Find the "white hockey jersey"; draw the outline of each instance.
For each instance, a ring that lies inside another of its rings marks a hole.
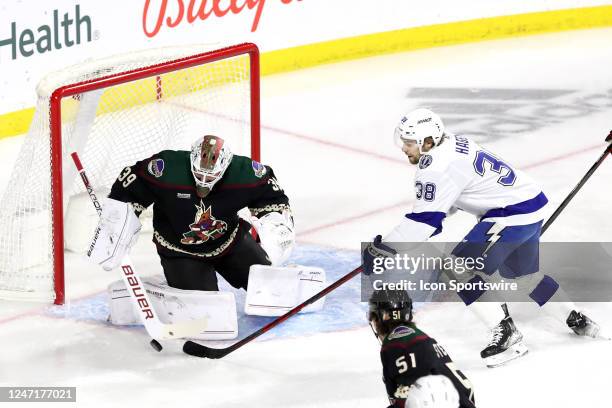
[[[531,224],[543,220],[548,200],[538,185],[522,171],[514,168],[467,137],[447,134],[440,144],[421,156],[415,178],[416,200],[412,213],[406,214],[402,222],[398,225],[383,239],[387,242],[422,242],[442,231],[442,222],[448,213],[459,209],[475,215],[481,221],[496,222],[506,226]]]

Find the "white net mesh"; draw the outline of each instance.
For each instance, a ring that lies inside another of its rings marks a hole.
[[[108,86],[62,99],[62,140],[64,211],[72,197],[85,191],[69,156],[74,151],[78,152],[92,184],[97,191],[110,187],[122,168],[164,149],[188,150],[193,140],[202,134],[214,134],[225,138],[234,152],[249,155],[251,142],[251,103],[249,54],[241,55],[112,86]],[[209,51],[211,47],[195,46],[152,50],[83,63],[49,75],[38,86],[38,102],[34,118],[12,172],[9,184],[0,201],[0,297],[42,299],[54,299],[52,204],[51,185],[50,96],[54,90],[62,86],[124,72],[132,71]]]

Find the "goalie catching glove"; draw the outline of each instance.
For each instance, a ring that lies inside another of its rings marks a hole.
[[[259,235],[261,247],[266,251],[272,265],[280,265],[288,259],[293,248],[295,240],[295,233],[293,219],[290,211],[285,210],[281,213],[277,212],[271,212],[266,214],[260,218],[252,217],[251,222],[253,226]]]
[[[127,203],[108,198],[102,202],[102,213],[93,238],[89,247],[87,254],[90,260],[102,266],[103,270],[111,270],[119,266],[124,256],[128,254],[131,247],[136,243],[141,224],[131,205]]]

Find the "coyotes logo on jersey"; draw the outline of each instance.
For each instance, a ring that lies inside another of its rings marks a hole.
[[[212,213],[211,207],[206,208],[201,200],[200,206],[196,205],[197,210],[194,223],[189,225],[190,231],[183,233],[182,244],[192,245],[199,244],[206,242],[210,239],[216,239],[222,236],[227,230],[227,223],[224,221],[215,219]]]

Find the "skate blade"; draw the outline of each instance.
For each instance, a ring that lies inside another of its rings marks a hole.
[[[579,336],[584,337],[588,337],[596,339],[610,340],[610,336],[606,335],[601,329],[599,325],[593,324],[592,325],[582,332],[580,333],[575,333]]]
[[[589,337],[594,338],[605,338],[601,332],[599,325],[594,327],[593,327],[585,334]]]
[[[606,340],[608,341],[612,340],[612,335],[611,337],[609,332],[602,330],[599,326],[597,330],[597,331],[593,337],[596,339]]]
[[[500,366],[508,362],[518,358],[524,355],[529,351],[525,344],[521,341],[513,345],[503,352],[496,355],[485,358],[485,363],[487,367],[492,368]]]

